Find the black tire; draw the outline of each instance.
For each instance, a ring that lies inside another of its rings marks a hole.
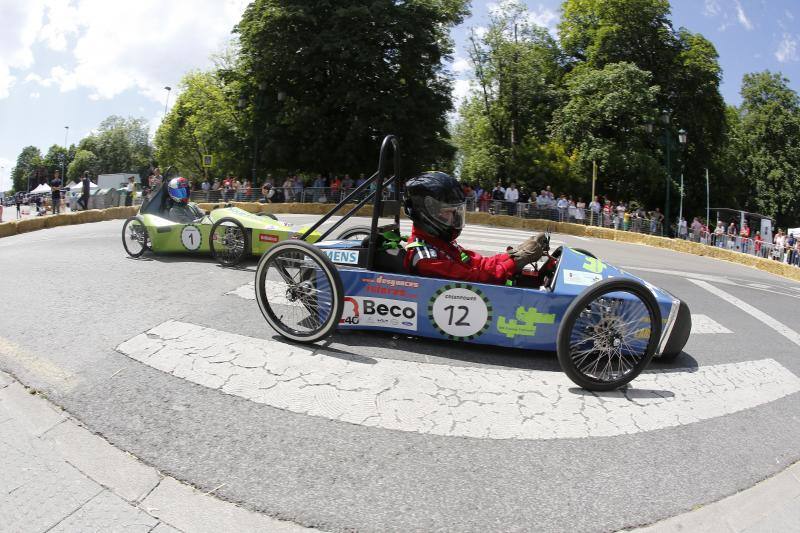
[[[371,236],[371,226],[353,226],[342,231],[339,235],[337,239],[340,240],[363,240],[370,236]]]
[[[659,342],[662,329],[661,314],[655,298],[647,287],[634,281],[625,279],[607,279],[592,285],[569,306],[559,327],[557,341],[557,352],[560,365],[569,378],[578,385],[588,390],[601,391],[613,390],[623,386],[639,375],[652,359]],[[615,360],[618,366],[614,368]]]
[[[124,224],[122,230],[122,239],[125,250],[131,257],[138,258],[149,248],[149,237],[147,229],[142,220],[138,217],[134,216],[127,219]]]
[[[324,253],[313,245],[297,240],[276,243],[259,260],[255,278],[256,299],[263,315],[270,326],[283,336],[296,342],[311,343],[330,335],[337,326],[343,312],[344,292],[341,279],[336,268]]]
[[[592,258],[596,258],[596,256],[592,253],[584,249],[580,248],[572,248],[572,250],[585,255]]]
[[[260,212],[256,214],[258,216],[270,218],[274,220],[278,221],[278,219],[274,214],[270,213],[262,212]]]
[[[231,267],[239,264],[250,251],[250,237],[249,233],[239,221],[230,217],[226,217],[219,220],[213,224],[210,233],[210,249],[213,257],[222,265],[227,267]]]
[[[691,313],[686,303],[681,301],[674,325],[663,351],[656,359],[657,362],[666,363],[672,363],[681,354],[690,334],[692,325],[691,317]]]

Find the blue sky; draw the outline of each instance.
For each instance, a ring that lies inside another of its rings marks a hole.
[[[185,71],[212,66],[211,55],[225,49],[232,28],[246,6],[247,0],[139,0],[130,3],[119,0],[0,0],[0,191],[10,188],[9,174],[22,147],[33,144],[44,151],[52,144],[64,144],[65,126],[70,126],[68,143],[77,142],[111,114],[145,117],[154,131],[163,115],[168,86],[175,88]],[[728,103],[740,103],[738,91],[743,73],[765,70],[782,71],[796,91],[800,88],[800,2],[790,0],[673,0],[673,24],[703,34],[717,46],[723,71],[722,95]],[[467,90],[469,74],[465,50],[468,28],[486,25],[488,10],[497,3],[473,1],[471,18],[453,32],[457,46],[453,67],[457,80],[455,91],[459,97]],[[560,0],[527,1],[533,20],[554,32],[559,19]],[[175,89],[169,94],[170,104],[175,98]]]

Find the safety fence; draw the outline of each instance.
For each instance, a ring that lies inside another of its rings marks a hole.
[[[698,243],[777,261],[787,264],[800,267],[800,244],[796,243],[792,246],[786,245],[780,245],[759,239],[721,233],[712,233],[705,231],[693,231],[688,234],[687,239]]]
[[[573,206],[566,207],[546,206],[532,202],[524,203],[495,200],[478,200],[467,198],[467,210],[471,212],[483,212],[499,215],[509,215],[529,219],[539,219],[590,225],[651,235],[663,235],[664,228],[659,220],[643,217],[635,213],[626,215],[615,212],[599,212]],[[274,187],[267,190],[250,189],[237,191],[211,190],[191,192],[191,200],[197,202],[239,202],[282,203],[337,203],[352,191],[348,189],[326,188],[292,188]],[[386,198],[393,194],[391,190],[384,192]],[[352,198],[354,203],[362,198]]]

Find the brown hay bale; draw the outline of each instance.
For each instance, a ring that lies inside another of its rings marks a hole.
[[[22,233],[39,230],[45,227],[45,217],[36,217],[34,218],[29,218],[17,221],[17,232]]]
[[[17,228],[17,221],[12,221],[10,222],[0,223],[0,238],[15,235],[18,233]]]

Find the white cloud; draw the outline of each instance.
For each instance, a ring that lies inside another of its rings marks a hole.
[[[784,63],[798,60],[797,45],[798,43],[796,37],[788,33],[784,33],[777,49],[774,54],[775,58],[781,63]]]
[[[537,9],[531,9],[529,12],[529,22],[547,29],[551,32],[554,32],[559,21],[559,17],[558,13],[540,4]]]
[[[453,72],[457,74],[461,74],[466,72],[470,72],[472,67],[467,59],[462,57],[456,57],[451,68]]]
[[[456,79],[453,88],[453,96],[454,104],[457,108],[469,93],[472,86],[472,80],[466,79]]]
[[[2,21],[2,32],[0,32],[0,99],[8,97],[10,88],[15,84],[17,77],[11,72],[13,70],[30,68],[34,63],[34,57],[31,49],[41,25],[44,7],[42,0],[16,0],[0,2],[0,21]]]
[[[40,94],[39,92],[32,92],[29,94],[29,98],[34,100],[39,99],[41,95]]]
[[[56,85],[62,92],[85,87],[95,99],[110,99],[127,90],[135,90],[155,101],[164,102],[164,85],[175,86],[187,70],[210,67],[210,54],[221,49],[230,40],[232,27],[239,21],[248,0],[140,0],[136,2],[110,2],[106,0],[3,0],[0,15],[4,27],[19,31],[11,35],[5,33],[0,36],[0,98],[4,97],[14,80],[10,69],[28,70],[33,64],[33,45],[38,40],[52,50],[63,52],[67,59],[59,66],[52,68],[48,74],[32,72],[25,79],[45,86]]]
[[[738,20],[743,27],[748,30],[752,30],[753,26],[751,22],[744,11],[739,0],[735,0],[735,4],[737,13]]]
[[[4,157],[0,157],[0,167],[4,167],[0,171],[0,192],[6,191],[11,189],[12,183],[10,177],[11,171],[15,163],[11,159]]]
[[[704,5],[704,15],[707,17],[716,17],[721,11],[721,7],[718,0],[705,0]]]

